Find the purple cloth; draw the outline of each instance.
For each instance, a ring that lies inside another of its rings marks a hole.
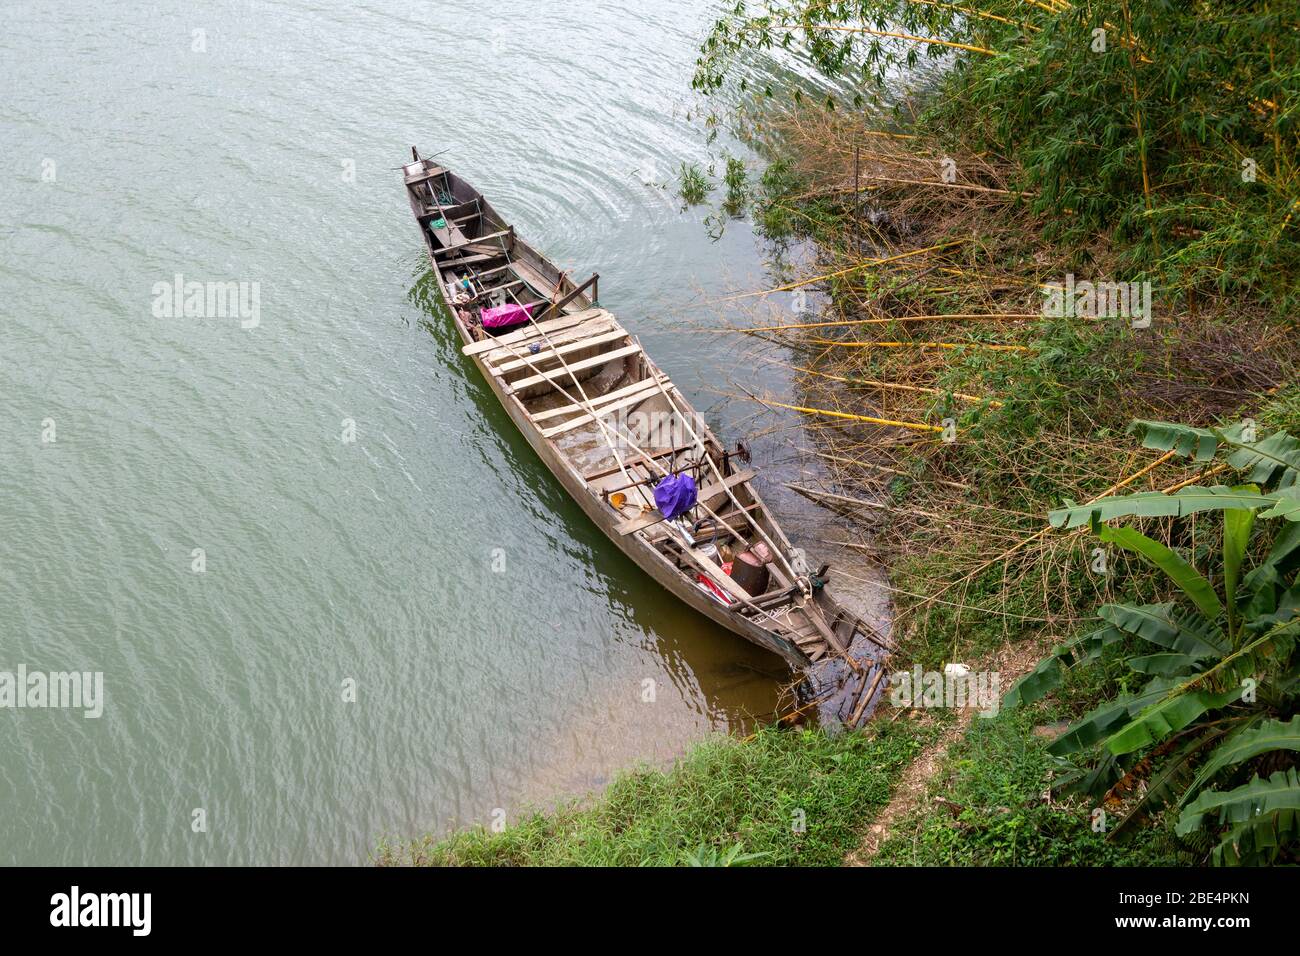
[[[523,306],[516,304],[507,304],[498,307],[482,309],[481,315],[483,328],[500,328],[512,326],[525,322],[532,316],[532,305]]]
[[[694,481],[687,473],[673,476],[666,476],[654,486],[654,496],[657,507],[666,519],[672,519],[686,512],[695,505],[697,497],[697,489]]]

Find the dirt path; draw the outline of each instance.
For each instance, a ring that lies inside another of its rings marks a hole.
[[[861,845],[844,859],[844,866],[868,866],[897,824],[923,805],[930,782],[941,771],[947,751],[968,729],[977,711],[973,708],[959,710],[957,721],[935,742],[924,750],[901,776],[893,796],[868,829]],[[970,665],[973,671],[997,672],[1004,692],[1017,680],[1032,669],[1051,647],[1051,642],[1028,641],[1013,645],[1006,645],[989,658]],[[883,714],[879,719],[891,719]]]

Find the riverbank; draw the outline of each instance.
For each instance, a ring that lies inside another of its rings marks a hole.
[[[1295,137],[1285,109],[1295,96],[1294,76],[1261,62],[1233,60],[1246,38],[1173,12],[1114,29],[1127,15],[1062,6],[1005,10],[990,22],[938,20],[929,6],[896,11],[908,34],[935,37],[922,48],[963,51],[919,112],[801,106],[760,114],[753,135],[771,156],[756,214],[771,236],[811,238],[824,253],[815,273],[758,296],[749,324],[730,333],[765,339],[797,375],[797,399],[755,395],[759,405],[796,407],[807,417],[803,451],[830,471],[827,480],[803,491],[840,515],[847,545],[886,563],[895,604],[895,667],[939,674],[955,663],[1010,685],[1041,655],[1096,628],[1098,607],[1120,601],[1178,602],[1182,595],[1152,564],[1193,565],[1218,584],[1236,574],[1217,564],[1224,541],[1218,525],[1193,517],[1142,523],[1165,550],[1104,547],[1087,526],[1060,532],[1046,523],[1052,508],[1118,494],[1236,481],[1225,463],[1166,452],[1126,433],[1135,418],[1214,429],[1247,419],[1252,431],[1300,430],[1294,279]],[[1179,839],[1161,797],[1173,780],[1154,771],[1169,745],[1097,754],[1106,735],[1086,721],[1095,706],[1127,698],[1134,676],[1098,646],[1094,668],[1074,668],[1028,703],[982,718],[945,709],[883,708],[862,735],[767,729],[752,740],[707,744],[667,774],[630,774],[587,809],[533,817],[501,834],[465,834],[381,857],[388,862],[687,862],[728,852],[768,854],[747,862],[984,865],[1196,864],[1208,861],[1204,841]],[[830,30],[873,33],[857,26],[815,25],[797,15],[750,25],[733,15],[714,32],[701,65],[700,88],[713,88],[721,58],[786,30],[826,69],[853,61]],[[860,814],[853,825],[831,815],[814,853],[769,812],[776,793],[799,805],[826,785]],[[1119,57],[1098,70],[1082,37],[1094,28],[1110,31]],[[710,808],[762,807],[753,814],[679,812],[702,793],[700,779],[711,779]],[[1095,750],[1062,758],[1050,749],[1078,726]],[[1053,121],[1035,104],[1084,103]],[[828,292],[829,309],[811,312],[806,291]],[[662,841],[622,838],[650,822]],[[1105,638],[1131,655],[1138,633]],[[792,746],[811,755],[786,774]],[[735,773],[710,773],[722,753]],[[1252,543],[1263,548],[1273,532],[1261,526]],[[1178,662],[1150,659],[1148,676]],[[826,774],[825,759],[851,771]]]

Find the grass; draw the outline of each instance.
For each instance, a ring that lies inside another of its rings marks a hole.
[[[689,164],[683,163],[679,170],[678,193],[687,206],[695,206],[704,203],[708,195],[712,191],[712,186],[705,174],[697,164],[693,163]]]
[[[1163,829],[1143,828],[1123,843],[1110,840],[1095,828],[1090,808],[1081,800],[1046,796],[1045,783],[1053,769],[1053,760],[1045,751],[1047,740],[1032,733],[1045,712],[1026,710],[1000,714],[992,719],[976,719],[968,732],[948,752],[941,775],[932,780],[923,809],[901,822],[877,853],[876,865],[976,866],[1132,866],[1168,864],[1178,859],[1176,849]]]
[[[643,767],[623,773],[600,795],[587,804],[571,803],[551,812],[529,811],[499,834],[479,827],[440,839],[429,836],[411,843],[381,844],[376,855],[380,865],[521,866],[625,866],[722,865],[731,854],[733,865],[749,862],[767,865],[835,865],[858,844],[863,822],[888,801],[894,779],[941,730],[942,718],[924,724],[875,722],[866,732],[832,735],[820,730],[795,731],[766,727],[744,741],[724,737],[699,744],[667,772]]]

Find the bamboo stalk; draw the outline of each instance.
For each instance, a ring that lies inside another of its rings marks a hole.
[[[811,344],[848,348],[894,348],[927,347],[946,349],[976,348],[993,351],[1031,352],[1035,350],[1028,346],[980,343],[961,343],[918,341],[890,341],[842,342],[824,339],[812,339]]]
[[[1044,537],[1054,529],[1049,524],[1032,535],[1023,539],[994,558],[985,562],[961,578],[945,586],[927,597],[911,610],[923,607],[958,585],[968,582],[985,570],[1007,559],[1031,543]],[[1088,500],[1085,504],[1090,504],[1102,498],[1107,497],[1158,467],[1175,456],[1175,451],[1168,451],[1138,471],[1111,486],[1100,494]],[[1184,485],[1176,485],[1167,490],[1167,493]],[[1087,527],[1076,530],[1084,531]]]
[[[930,252],[937,251],[966,242],[966,239],[955,239],[924,248],[881,258],[863,261],[844,269],[779,286],[771,289],[728,296],[714,301],[725,302],[789,291],[821,281],[838,277],[863,268],[885,264]]]
[[[884,38],[895,38],[920,43],[931,44],[980,53],[991,56],[997,55],[995,51],[983,47],[935,38],[920,37],[908,34],[874,30],[866,27],[856,27],[827,24],[782,24],[777,28],[789,30],[801,29],[806,32],[821,29],[843,32],[863,33]]]
[[[989,313],[985,314],[961,313],[959,314],[940,314],[829,321],[825,322],[788,324],[783,325],[733,328],[725,331],[740,331],[745,333],[781,331],[802,329],[880,324],[889,324],[897,322],[940,321],[952,320],[957,321],[998,320],[1017,319],[1026,320],[1043,318],[1041,313]]]
[[[899,427],[919,431],[942,432],[944,428],[923,423],[898,421],[836,411],[832,410],[790,405],[759,397],[755,395],[755,399],[764,405],[786,409],[808,414],[812,414],[885,426]]]
[[[971,403],[977,404],[987,401],[991,408],[1002,408],[1004,403],[1000,401],[963,393],[949,392],[936,388],[875,381],[834,375],[799,366],[790,366],[799,371],[852,385],[872,386],[887,389],[918,392],[937,395],[949,395]]]

